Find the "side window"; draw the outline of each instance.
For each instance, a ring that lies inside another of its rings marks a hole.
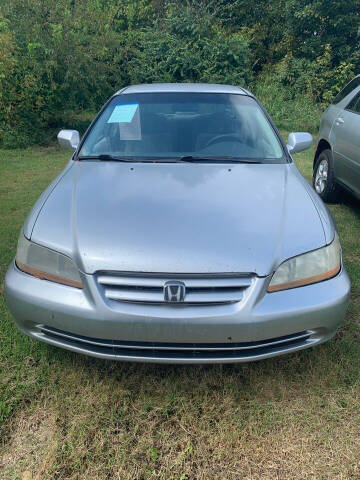
[[[332,103],[336,104],[343,100],[345,97],[351,93],[351,91],[358,87],[360,84],[360,75],[350,81],[337,95],[334,99]]]
[[[355,110],[353,110],[357,113],[360,113],[360,97],[359,97],[356,105],[355,106]]]
[[[346,107],[346,111],[347,110],[357,113],[360,113],[360,91],[350,102]]]
[[[359,92],[358,94],[354,96],[354,97],[349,103],[346,107],[346,110],[355,111],[355,107],[359,99]]]

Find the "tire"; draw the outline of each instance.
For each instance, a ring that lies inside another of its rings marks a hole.
[[[332,203],[336,203],[339,199],[340,187],[336,183],[335,179],[333,159],[331,150],[327,149],[321,152],[315,164],[313,176],[313,187],[318,194],[324,202]]]

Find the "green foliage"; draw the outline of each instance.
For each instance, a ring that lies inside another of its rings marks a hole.
[[[360,0],[351,0],[344,2],[337,0],[275,0],[270,2],[266,0],[258,0],[252,3],[245,0],[217,0],[215,10],[222,22],[229,30],[239,31],[239,26],[250,41],[251,59],[255,75],[261,73],[258,83],[264,82],[264,74],[268,73],[267,84],[274,83],[275,91],[283,86],[290,90],[310,96],[313,102],[329,103],[337,92],[360,70],[360,35],[359,22]],[[293,92],[287,95],[294,96]]]
[[[315,104],[313,96],[308,92],[299,93],[297,90],[285,86],[278,82],[275,74],[268,75],[264,78],[259,79],[257,83],[252,89],[253,93],[259,98],[269,113],[277,127],[285,131],[308,131],[315,134],[319,127],[321,112],[320,106]]]
[[[155,20],[154,24],[135,35],[131,31],[126,43],[133,46],[132,56],[127,62],[130,83],[157,82],[206,82],[244,84],[250,79],[249,54],[248,43],[240,33],[227,34],[216,21],[206,8],[197,8],[189,5],[170,3],[167,7],[163,17]]]
[[[15,0],[4,5],[2,9],[4,21],[2,22],[1,43],[5,52],[4,64],[0,66],[1,72],[5,74],[0,77],[1,111],[6,112],[0,120],[0,141],[4,146],[25,145],[46,140],[55,128],[62,126],[62,120],[65,113],[72,109],[96,108],[101,101],[112,92],[116,82],[113,78],[113,68],[107,60],[108,50],[112,35],[106,25],[107,14],[104,13],[102,1],[86,0],[80,3],[63,0],[48,0],[44,2],[37,0]]]
[[[243,85],[254,89],[264,101],[281,128],[314,128],[318,121],[318,111],[312,107],[316,101],[321,109],[360,68],[360,30],[358,26],[360,0],[349,0],[345,4],[339,0],[252,0],[81,0],[14,0],[0,3],[0,145],[11,147],[47,142],[59,128],[76,126],[83,131],[88,121],[80,121],[86,111],[95,112],[109,96],[125,85],[146,82],[210,82]]]

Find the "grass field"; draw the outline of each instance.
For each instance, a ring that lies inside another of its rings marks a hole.
[[[360,204],[347,196],[343,204],[330,207],[336,219],[343,248],[344,260],[352,282],[351,304],[344,325],[333,340],[313,350],[251,364],[220,366],[166,366],[114,363],[89,358],[64,351],[30,340],[16,330],[3,299],[3,280],[6,269],[15,253],[17,237],[25,217],[41,191],[65,165],[69,154],[52,147],[0,152],[0,257],[1,279],[0,318],[0,479],[48,480],[69,479],[103,480],[107,479],[130,480],[160,479],[187,480],[243,479],[252,480],[297,480],[360,479]],[[310,180],[313,151],[296,156],[296,161],[303,174]]]

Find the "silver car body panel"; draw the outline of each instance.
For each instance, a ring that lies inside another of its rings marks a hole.
[[[156,305],[106,301],[95,275],[81,275],[85,285],[84,291],[38,279],[20,271],[13,262],[6,275],[6,295],[7,303],[20,329],[28,335],[51,344],[96,357],[122,360],[176,363],[220,363],[257,360],[313,346],[332,337],[341,323],[348,303],[350,286],[348,277],[344,269],[334,278],[320,283],[291,290],[267,294],[266,289],[271,277],[261,278],[255,276],[243,299],[233,304],[192,306],[163,304]],[[45,334],[43,327],[60,330],[63,335],[72,337],[81,336],[88,337],[86,342],[70,341],[65,336]],[[279,345],[279,339],[299,333],[306,334],[301,340],[290,344]],[[257,350],[253,345],[257,342],[268,343],[272,338],[277,347]],[[175,343],[182,351],[159,355],[159,351],[167,346],[173,348]],[[114,345],[132,341],[132,350],[114,349]],[[250,343],[251,351],[238,351],[236,343]],[[152,349],[146,353],[142,350],[144,341]],[[98,346],[110,340],[111,349]],[[211,355],[206,351],[217,348],[216,352]]]
[[[99,270],[143,272],[202,273],[249,272],[265,277],[287,258],[319,248],[332,241],[334,229],[325,236],[323,222],[314,206],[315,198],[311,198],[294,164],[249,164],[229,165],[144,163],[130,165],[121,163],[75,162],[74,166],[66,173],[49,196],[32,230],[31,241],[65,254],[74,259],[81,271],[91,274]],[[307,235],[302,234],[306,223]]]
[[[213,84],[189,83],[156,83],[152,84],[148,84],[134,85],[126,87],[117,92],[116,95],[121,94],[144,93],[156,93],[167,92],[165,93],[175,92],[184,93],[182,92],[195,93],[214,93],[239,94],[253,96],[251,93],[240,87],[233,86],[229,85]]]
[[[70,160],[64,169],[50,184],[39,197],[29,214],[24,224],[23,229],[24,234],[29,240],[31,237],[32,231],[36,221],[46,201],[57,185],[70,169],[74,166],[74,161]]]

